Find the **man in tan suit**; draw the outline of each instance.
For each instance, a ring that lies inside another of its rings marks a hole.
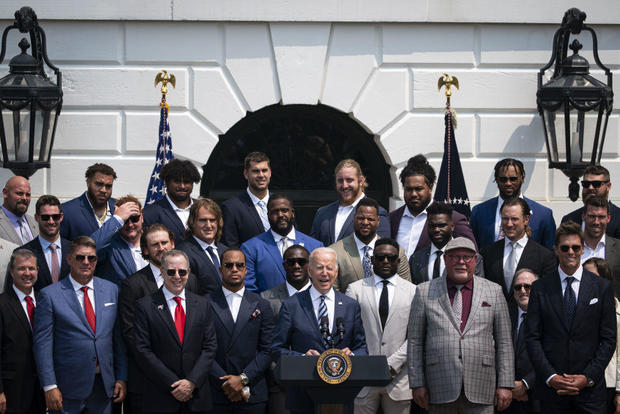
[[[386,355],[393,381],[384,387],[364,387],[354,401],[354,414],[375,414],[380,406],[384,414],[409,414],[412,395],[410,389],[406,366],[407,356],[407,327],[411,304],[415,294],[416,286],[398,276],[397,271],[399,264],[399,244],[391,238],[377,239],[372,259],[374,275],[352,283],[348,286],[346,294],[359,302],[369,355]]]
[[[509,313],[501,287],[496,283],[474,276],[476,261],[476,250],[472,241],[461,236],[450,241],[445,248],[446,275],[417,286],[417,292],[411,307],[408,332],[408,362],[410,386],[413,390],[413,399],[420,406],[433,413],[493,413],[494,403],[499,411],[506,409],[511,402],[514,383],[514,356]]]
[[[333,288],[344,293],[350,283],[373,275],[371,259],[376,241],[380,238],[377,233],[380,222],[379,213],[379,204],[373,198],[365,197],[360,200],[356,206],[354,218],[354,233],[329,246],[336,251],[339,271]],[[403,249],[399,247],[399,255],[400,261],[397,272],[399,276],[406,280],[411,281],[409,265]]]
[[[38,235],[38,227],[36,222],[32,216],[26,213],[28,209],[31,199],[31,189],[30,184],[26,178],[19,176],[12,176],[6,183],[2,191],[4,202],[0,209],[0,238],[20,246],[30,241]],[[7,269],[2,269],[3,273]]]

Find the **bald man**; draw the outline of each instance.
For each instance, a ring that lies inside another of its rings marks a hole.
[[[19,176],[14,176],[7,181],[2,191],[4,202],[1,208],[0,217],[0,238],[7,240],[19,246],[29,242],[39,234],[37,224],[32,216],[26,214],[31,200],[31,189],[30,184],[26,178]]]

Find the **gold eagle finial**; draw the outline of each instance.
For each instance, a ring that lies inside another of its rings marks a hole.
[[[453,86],[459,89],[459,83],[457,77],[449,75],[445,73],[438,79],[438,90],[440,91],[443,86],[446,88],[445,93],[446,99],[447,97],[446,105],[449,109],[450,105],[450,99],[452,94],[451,87]]]
[[[165,104],[166,100],[166,95],[168,92],[167,86],[169,82],[175,89],[176,85],[176,78],[172,73],[168,74],[167,70],[163,70],[155,76],[154,84],[156,88],[159,83],[163,84],[162,85],[160,90],[162,94],[162,104]]]

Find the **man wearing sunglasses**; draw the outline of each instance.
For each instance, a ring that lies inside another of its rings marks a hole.
[[[584,206],[566,215],[562,218],[562,223],[571,220],[578,224],[582,224],[582,230],[584,230],[583,221],[583,217],[585,206],[585,201],[592,196],[599,196],[609,200],[609,193],[611,188],[610,173],[605,167],[598,165],[586,167],[581,183],[582,189],[582,199]],[[620,208],[609,201],[609,221],[607,224],[605,233],[612,237],[620,239]]]
[[[494,179],[498,187],[499,195],[473,207],[470,222],[480,250],[493,243],[504,238],[504,234],[501,229],[501,207],[504,201],[515,197],[524,198],[531,210],[529,225],[532,231],[531,238],[547,248],[552,249],[556,225],[553,216],[552,210],[522,195],[522,187],[525,177],[525,171],[522,161],[510,158],[506,158],[496,163],[494,170]]]
[[[60,201],[54,195],[42,195],[37,201],[35,211],[35,220],[38,224],[39,230],[39,235],[32,240],[21,247],[32,251],[35,255],[39,264],[38,278],[34,286],[35,291],[39,291],[46,286],[65,278],[69,272],[69,265],[66,259],[66,253],[69,251],[70,241],[60,237],[60,227],[65,215],[62,212]],[[10,274],[7,269],[7,275],[5,285],[5,289],[13,283]]]
[[[536,370],[536,390],[541,402],[541,411],[545,413],[566,413],[570,412],[601,413],[606,411],[606,386],[604,378],[604,371],[616,348],[616,322],[613,290],[610,282],[584,269],[581,265],[580,258],[583,252],[583,236],[579,225],[570,221],[561,224],[556,232],[554,251],[558,257],[559,265],[555,274],[542,278],[532,285],[526,323],[526,342],[529,356]]]

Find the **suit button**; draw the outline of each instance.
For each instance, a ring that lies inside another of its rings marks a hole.
[[[462,359],[462,356],[460,355],[459,354],[458,359]]]
[[[387,344],[384,342],[382,342],[382,346],[385,346]]]

